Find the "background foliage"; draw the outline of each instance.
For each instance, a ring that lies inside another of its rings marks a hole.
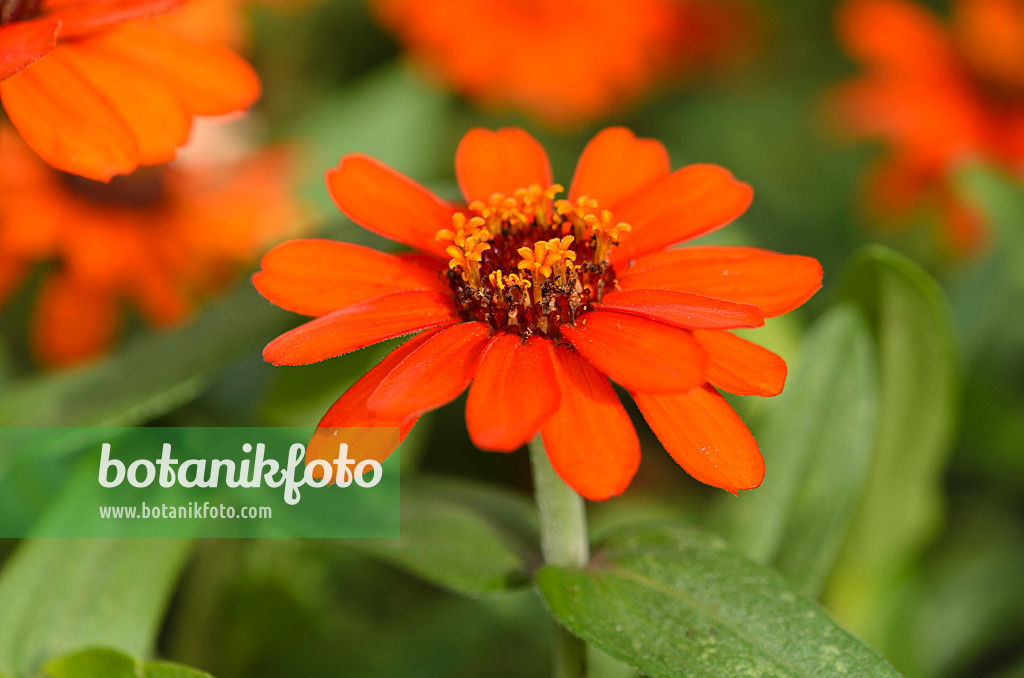
[[[640,422],[644,464],[625,496],[590,508],[595,541],[607,569],[580,573],[545,567],[531,586],[539,562],[526,454],[489,455],[471,448],[458,403],[426,417],[403,447],[405,536],[395,542],[0,542],[0,676],[188,676],[199,672],[147,659],[165,658],[223,678],[275,676],[532,676],[548,672],[549,612],[591,643],[595,676],[725,675],[744,667],[762,675],[896,675],[828,618],[825,612],[912,678],[1008,678],[1024,675],[1024,330],[1024,193],[1020,185],[981,166],[964,170],[959,189],[987,209],[998,247],[966,260],[947,260],[932,240],[928,214],[906,232],[879,231],[858,206],[858,186],[877,149],[834,142],[822,102],[833,83],[855,70],[835,46],[832,2],[797,0],[756,4],[764,17],[765,43],[747,66],[726,77],[655,92],[644,104],[586,129],[551,131],[514,115],[483,113],[438,88],[409,66],[359,1],[326,0],[287,14],[250,6],[254,61],[264,78],[265,96],[256,113],[267,140],[295,142],[301,150],[297,192],[310,204],[324,235],[383,247],[387,245],[348,222],[330,205],[321,176],[344,152],[365,151],[447,195],[455,195],[452,156],[457,140],[470,125],[524,124],[550,149],[556,177],[566,181],[585,140],[608,122],[667,143],[675,165],[715,161],[755,187],[755,205],[738,223],[706,240],[816,256],[826,269],[824,288],[805,308],[771,322],[755,336],[791,364],[786,393],[775,399],[734,401],[763,446],[769,472],[763,488],[736,498],[697,484],[676,467]],[[27,360],[24,331],[30,288],[0,318],[0,422],[6,424],[314,425],[334,398],[384,351],[380,347],[305,368],[271,368],[260,360],[259,347],[300,319],[270,306],[243,279],[183,329],[159,335],[138,330],[109,358],[73,371],[42,375]],[[633,643],[615,636],[622,631],[573,614],[582,606],[620,609]],[[797,606],[815,620],[805,631],[770,624],[782,604]],[[685,554],[686,571],[664,569],[655,553]],[[748,604],[742,614],[728,611],[724,590]],[[821,664],[827,645],[850,665]],[[723,571],[748,583],[741,591],[715,575]],[[694,632],[670,638],[681,622]],[[680,597],[679,580],[696,587]]]

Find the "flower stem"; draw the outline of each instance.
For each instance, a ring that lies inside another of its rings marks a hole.
[[[589,550],[584,500],[558,476],[551,465],[542,441],[539,435],[529,444],[534,484],[534,493],[538,507],[542,554],[546,564],[570,567],[585,567],[589,560]],[[586,646],[583,641],[571,634],[555,622],[554,665],[553,678],[584,678],[586,674]]]

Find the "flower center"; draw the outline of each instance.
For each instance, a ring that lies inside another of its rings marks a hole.
[[[95,205],[143,210],[157,206],[162,202],[166,194],[165,178],[161,166],[139,168],[129,174],[116,176],[106,183],[63,172],[58,172],[62,184],[76,195]]]
[[[33,18],[38,12],[42,0],[0,0],[0,25]]]
[[[630,230],[629,224],[614,221],[611,211],[600,209],[596,201],[583,196],[574,203],[554,197],[564,189],[557,184],[545,189],[535,185],[515,191],[511,197],[496,192],[486,203],[478,201],[470,204],[466,210],[453,215],[452,228],[438,231],[437,240],[448,243],[446,251],[451,258],[447,278],[456,305],[463,319],[484,322],[496,332],[514,333],[524,338],[538,335],[559,339],[561,324],[575,325],[576,317],[615,286],[615,272],[608,260],[610,249],[617,245],[619,237]]]

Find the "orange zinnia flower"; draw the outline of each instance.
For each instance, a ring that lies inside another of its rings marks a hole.
[[[691,165],[671,173],[666,148],[621,128],[605,129],[586,146],[566,199],[557,199],[545,150],[524,130],[512,128],[495,132],[475,128],[464,137],[455,155],[458,181],[468,206],[448,204],[407,178],[363,155],[348,155],[327,176],[328,189],[341,211],[365,228],[419,250],[414,254],[389,255],[350,243],[301,239],[277,246],[265,256],[253,282],[262,295],[284,309],[319,317],[277,338],[264,349],[264,358],[277,365],[309,364],[394,337],[418,332],[355,383],[324,415],[321,428],[396,426],[404,437],[421,413],[451,401],[469,386],[465,420],[473,442],[483,449],[510,452],[541,433],[554,469],[577,493],[594,500],[621,494],[638,468],[640,452],[636,434],[607,377],[626,388],[671,456],[697,480],[732,491],[759,486],[765,468],[753,437],[716,389],[742,394],[775,395],[782,389],[787,367],[778,356],[727,331],[762,325],[765,319],[801,306],[820,286],[822,271],[816,259],[737,247],[666,248],[719,228],[744,213],[753,197],[750,187],[715,165]]]
[[[57,171],[40,162],[9,129],[0,130],[0,304],[37,262],[53,262],[57,265],[42,283],[31,332],[35,351],[43,362],[55,366],[75,363],[102,353],[113,341],[120,323],[122,302],[132,303],[153,326],[168,326],[184,319],[200,298],[224,286],[243,264],[282,233],[282,224],[292,223],[293,210],[287,197],[280,152],[269,153],[228,167],[148,167],[104,183]]]
[[[840,90],[837,100],[842,117],[854,133],[885,138],[892,148],[889,156],[872,176],[868,195],[872,205],[886,214],[898,215],[930,198],[942,209],[948,241],[960,252],[978,247],[985,233],[979,216],[955,196],[951,181],[954,170],[967,159],[980,158],[1024,177],[1024,0],[959,0],[949,29],[926,9],[907,0],[851,0],[840,13],[840,34],[849,52],[868,66],[869,73]]]
[[[193,116],[223,114],[247,108],[260,96],[258,76],[246,62],[222,45],[190,43],[140,19],[176,8],[184,0],[0,0],[0,97],[6,114],[30,147],[51,166],[99,181],[145,166],[173,160],[177,148],[187,140]]]
[[[550,123],[565,125],[592,119],[638,97],[661,77],[745,53],[751,34],[748,13],[738,5],[722,0],[635,0],[626,4],[615,0],[499,0],[491,2],[468,0],[376,0],[375,6],[383,22],[396,32],[415,58],[458,91],[488,106],[509,106],[526,111]]]

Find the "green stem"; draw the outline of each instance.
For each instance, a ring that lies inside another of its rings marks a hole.
[[[539,436],[530,443],[530,452],[534,484],[534,492],[538,507],[542,554],[546,564],[570,567],[585,567],[589,560],[589,550],[584,502],[578,494],[562,481],[552,467],[542,441]],[[584,678],[586,674],[586,644],[555,623],[554,664],[553,678]]]

